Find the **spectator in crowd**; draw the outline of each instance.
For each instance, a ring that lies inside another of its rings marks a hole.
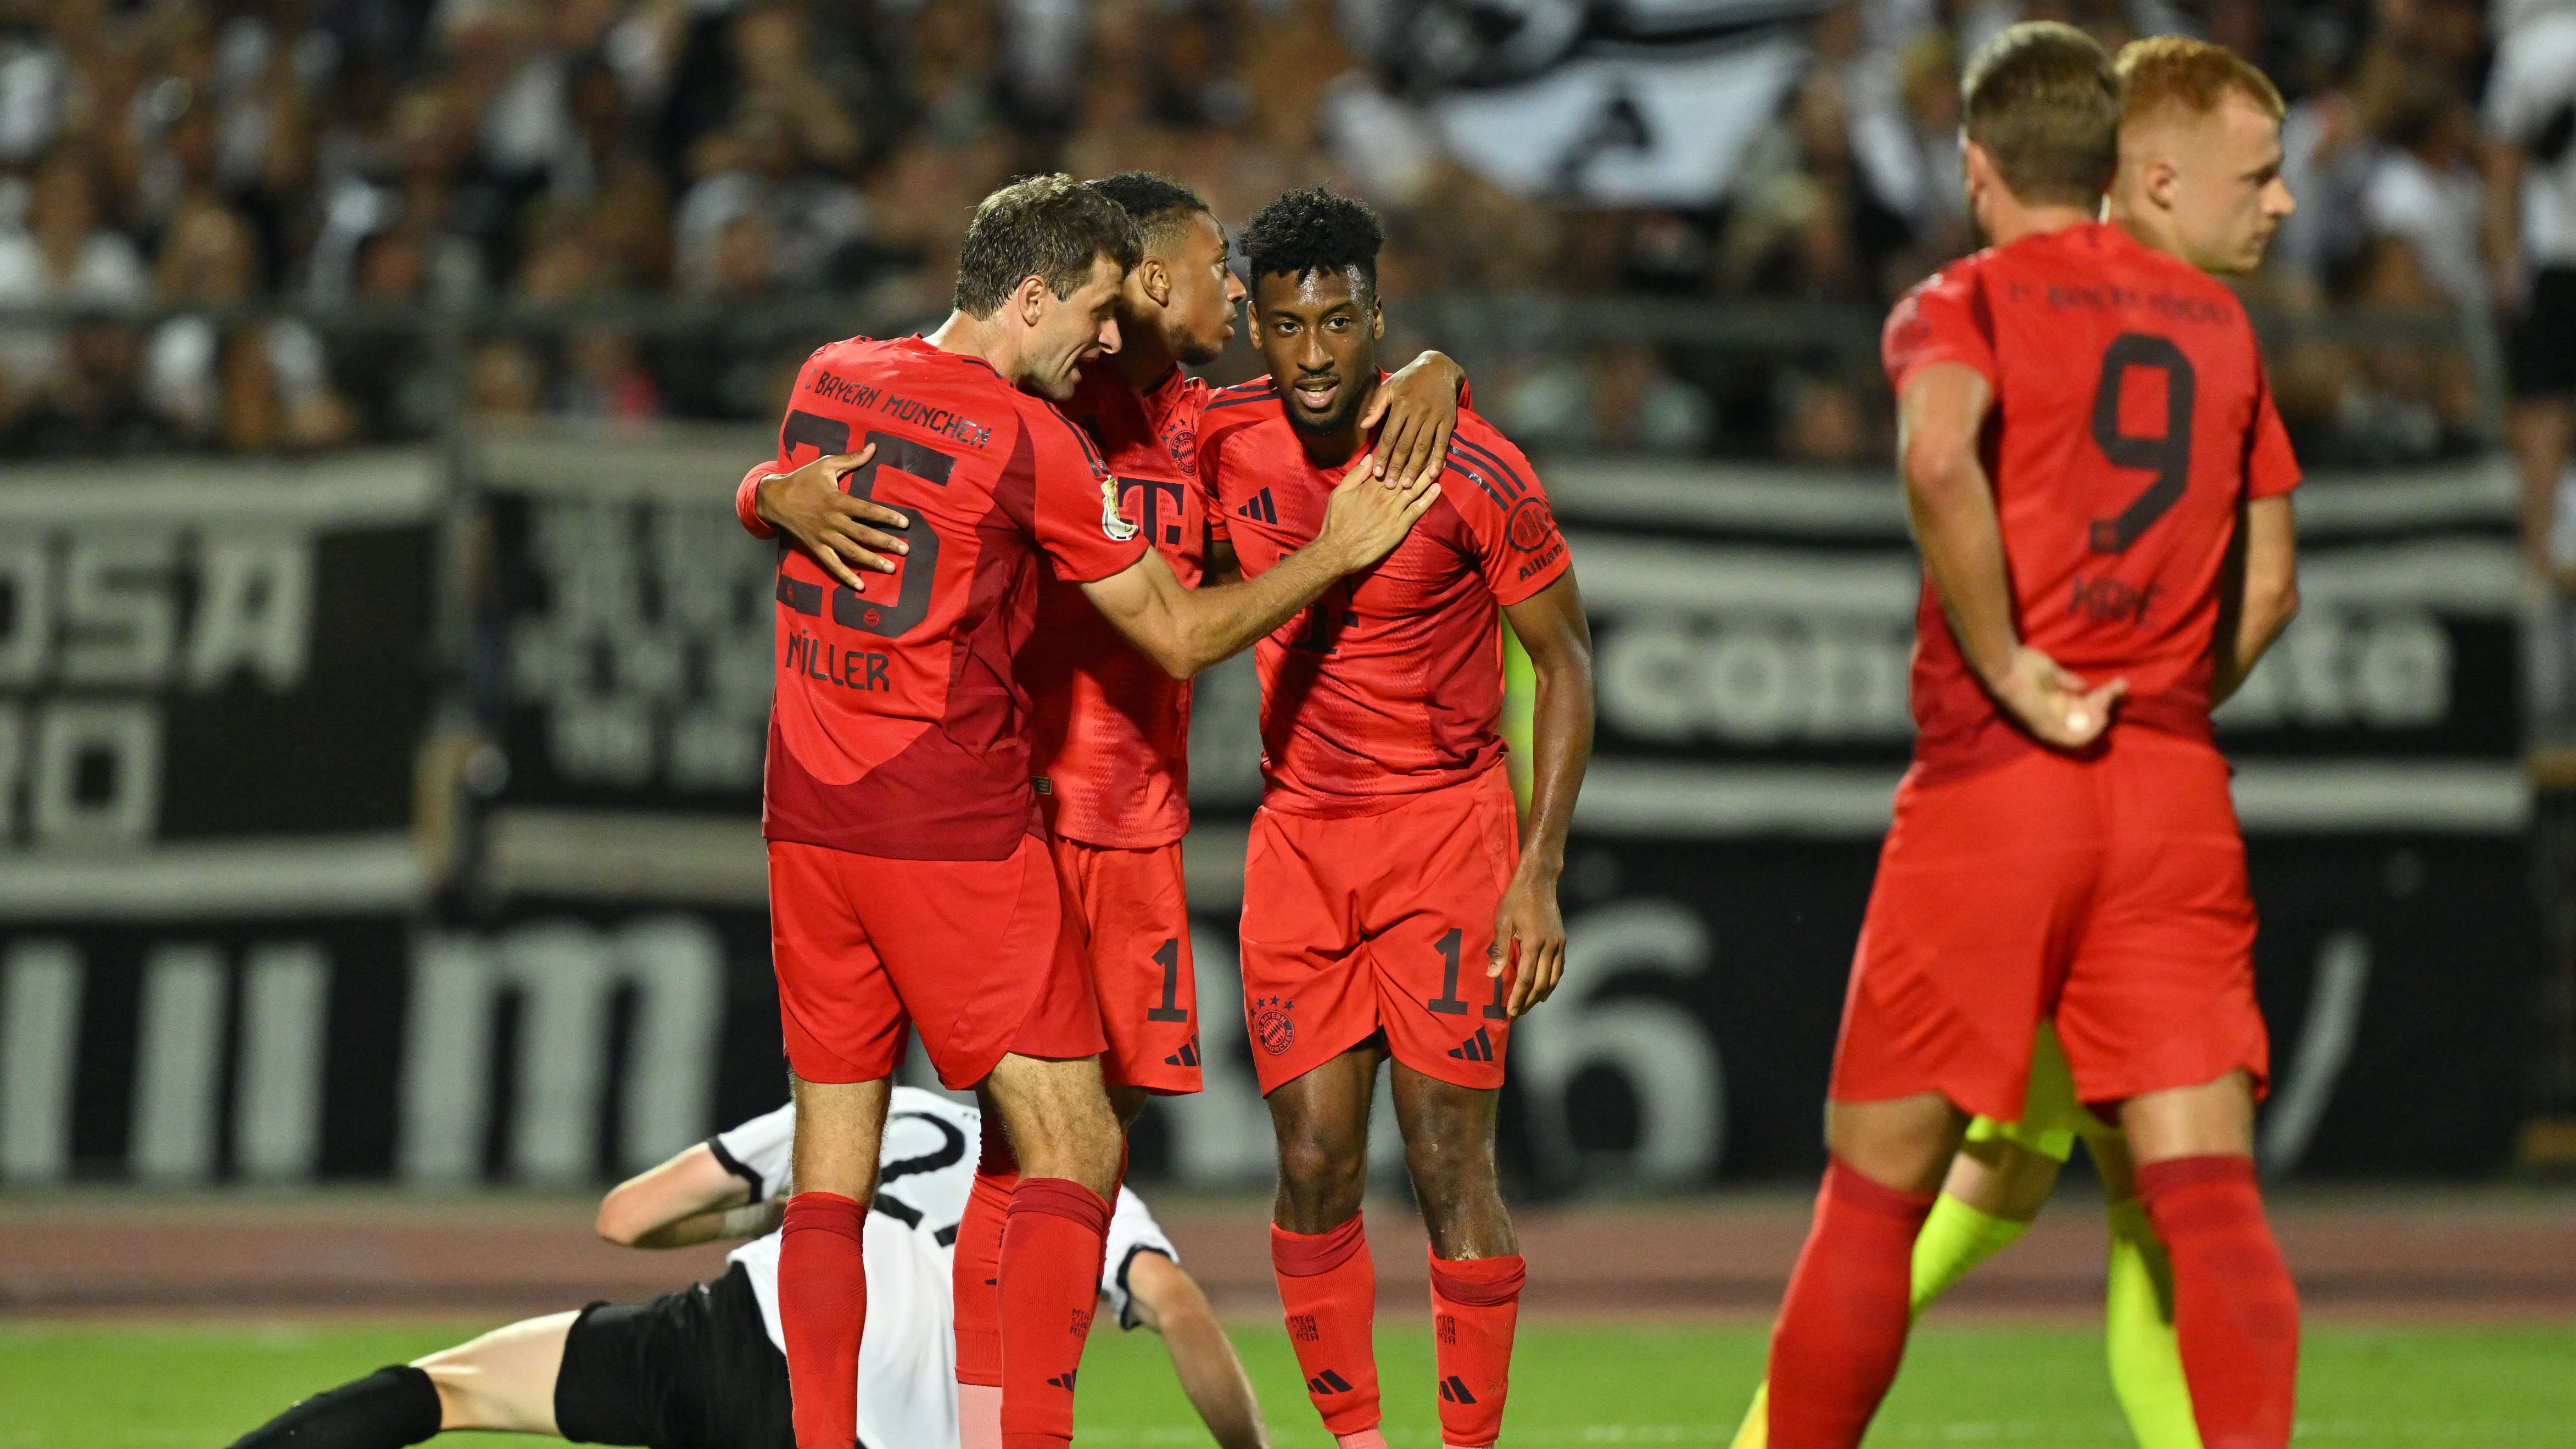
[[[229,452],[308,450],[345,442],[355,434],[356,414],[332,387],[322,342],[307,325],[290,318],[245,322],[223,315],[248,303],[256,292],[257,264],[250,229],[240,218],[216,204],[206,202],[175,218],[157,269],[156,292],[164,305],[208,309],[169,317],[151,336],[145,366],[144,396],[155,414],[182,440],[217,443]]]
[[[1888,402],[1850,340],[1911,282],[1976,243],[1961,214],[1956,131],[1958,59],[2006,23],[2048,13],[2103,39],[2194,28],[2264,63],[2291,93],[2285,164],[2303,204],[2247,299],[2289,326],[2273,347],[2280,401],[2303,448],[2319,460],[2420,458],[2469,438],[2480,415],[2463,348],[2354,342],[2299,325],[2324,308],[2521,318],[2513,434],[2531,480],[2564,466],[2576,387],[2541,365],[2544,339],[2576,334],[2549,276],[2576,272],[2576,225],[2557,227],[2554,171],[2567,156],[2570,5],[2524,0],[2501,8],[2493,48],[2476,0],[1844,0],[1769,32],[1806,42],[1778,111],[1703,197],[1578,196],[1572,171],[1523,194],[1472,168],[1443,125],[1448,78],[1517,84],[1546,51],[1635,21],[1621,6],[1536,48],[1378,0],[1331,6],[1197,0],[0,0],[0,305],[138,307],[160,295],[184,315],[155,330],[0,319],[0,432],[26,446],[38,417],[115,417],[126,399],[200,446],[316,446],[332,437],[425,437],[454,393],[495,409],[605,418],[766,413],[783,366],[855,316],[772,301],[866,293],[872,326],[937,309],[972,201],[1014,173],[1162,168],[1238,219],[1289,187],[1327,181],[1371,194],[1391,222],[1385,267],[1409,295],[1812,302],[1784,349],[1662,335],[1603,352],[1596,374],[1541,370],[1517,388],[1545,433],[1607,445],[1845,460],[1885,447]],[[445,378],[422,320],[497,304],[593,308],[614,298],[666,309],[632,326],[546,321]],[[1658,145],[1653,109],[1614,95],[1585,156]],[[323,310],[314,323],[245,324],[232,308],[291,299]],[[2486,115],[2488,176],[2471,170],[2473,106]],[[1517,359],[1495,355],[1483,373],[1507,384]]]
[[[1508,389],[1495,406],[1495,417],[1517,437],[1525,436],[1574,451],[1693,455],[1705,452],[1713,440],[1713,410],[1706,394],[1673,378],[1653,346],[1635,343],[1606,346],[1550,364]]]
[[[0,230],[0,307],[72,305],[110,315],[134,310],[149,298],[143,262],[130,241],[104,224],[96,178],[87,155],[63,150],[46,157],[26,190],[22,225]],[[77,379],[67,332],[60,326],[21,325],[0,329],[0,421],[17,419],[50,407]]]
[[[2505,9],[2509,25],[2499,39],[2485,106],[2487,264],[2492,292],[2505,307],[2511,326],[2508,440],[2521,477],[2524,548],[2534,572],[2565,592],[2576,592],[2576,566],[2558,540],[2571,430],[2576,428],[2576,6],[2527,4]]]

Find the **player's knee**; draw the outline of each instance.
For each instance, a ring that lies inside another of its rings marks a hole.
[[[1282,1195],[1308,1220],[1322,1219],[1327,1227],[1343,1221],[1358,1208],[1365,1183],[1365,1143],[1348,1143],[1331,1134],[1284,1133],[1277,1144]]]
[[[422,1359],[413,1364],[426,1374],[439,1397],[442,1433],[482,1429],[500,1430],[511,1427],[498,1419],[483,1388],[490,1376],[478,1366],[455,1356],[456,1350]]]
[[[1062,1178],[1079,1182],[1106,1196],[1115,1185],[1120,1160],[1121,1132],[1105,1098],[1066,1094],[1024,1107],[1012,1124],[1012,1136],[1024,1176]]]

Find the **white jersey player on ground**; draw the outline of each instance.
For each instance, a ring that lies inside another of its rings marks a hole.
[[[613,1189],[602,1201],[597,1224],[603,1237],[631,1247],[669,1248],[744,1236],[721,1277],[643,1304],[601,1304],[524,1321],[308,1399],[238,1441],[234,1449],[397,1449],[449,1430],[503,1430],[654,1449],[783,1449],[792,1444],[787,1374],[777,1307],[780,1208],[786,1195],[795,1110],[790,1105],[734,1127]],[[878,1191],[864,1231],[872,1326],[859,1360],[858,1432],[865,1449],[953,1449],[957,1444],[951,1251],[979,1154],[979,1112],[917,1088],[895,1088],[882,1139]],[[1149,1327],[1162,1335],[1184,1389],[1217,1443],[1228,1449],[1264,1449],[1267,1436],[1247,1376],[1200,1289],[1178,1265],[1178,1254],[1135,1193],[1121,1189],[1108,1235],[1100,1295],[1120,1328]]]

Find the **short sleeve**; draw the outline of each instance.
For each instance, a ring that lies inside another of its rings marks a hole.
[[[1497,601],[1507,606],[1522,602],[1547,588],[1570,567],[1570,555],[1535,471],[1518,449],[1489,427],[1462,428],[1451,437],[1450,476],[1442,486],[1465,525],[1477,566]]]
[[[1040,404],[1023,411],[1025,432],[1035,471],[1033,513],[1035,539],[1061,579],[1077,584],[1108,578],[1135,564],[1149,548],[1138,525],[1120,512],[1117,483],[1087,436],[1052,405]]]
[[[1178,1263],[1179,1254],[1143,1202],[1132,1190],[1121,1187],[1107,1234],[1100,1291],[1122,1330],[1136,1327],[1132,1296],[1128,1284],[1130,1270],[1137,1255],[1152,1251]]]
[[[750,468],[739,483],[735,497],[735,510],[739,521],[755,538],[766,539],[774,537],[774,531],[757,513],[757,487],[760,482],[778,471],[774,462],[765,461]]]
[[[2256,408],[2246,447],[2245,481],[2247,497],[2257,499],[2280,496],[2290,492],[2301,482],[2301,471],[2284,424],[2274,404],[2267,380],[2258,362]]]
[[[1936,362],[1958,362],[1973,368],[1992,384],[1999,381],[1992,340],[1992,321],[1979,276],[1971,269],[1955,268],[1936,274],[1903,297],[1889,315],[1882,332],[1882,356],[1891,389],[1901,391],[1909,376]]]
[[[754,1203],[782,1196],[788,1187],[796,1111],[792,1102],[717,1134],[707,1144],[719,1163],[748,1185]]]

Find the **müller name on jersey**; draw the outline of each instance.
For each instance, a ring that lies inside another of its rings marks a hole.
[[[789,635],[786,642],[786,666],[818,681],[864,691],[880,691],[889,687],[887,678],[888,656],[882,653],[835,646],[799,629]]]
[[[990,427],[943,408],[930,405],[899,394],[889,394],[873,385],[852,381],[825,369],[818,372],[812,390],[821,397],[883,412],[889,417],[920,427],[981,450],[988,445],[991,433]]]

